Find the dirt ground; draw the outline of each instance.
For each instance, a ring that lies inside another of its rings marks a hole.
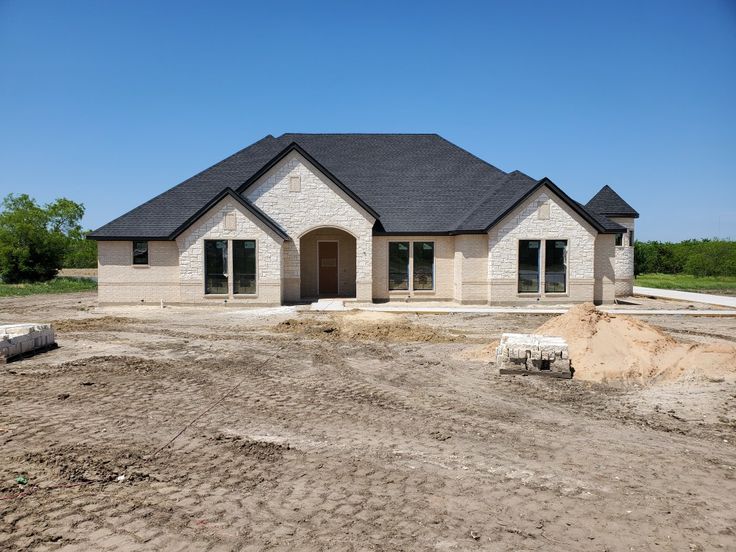
[[[508,331],[531,331],[551,317],[547,315],[492,314],[392,315],[299,312],[295,309],[257,310],[140,307],[97,310],[94,293],[0,299],[0,322],[55,321],[60,349],[0,367],[0,549],[69,550],[611,550],[736,550],[736,384],[721,378],[642,386],[497,375],[487,361],[487,344]],[[677,338],[702,343],[736,343],[736,318],[654,316],[647,319]]]

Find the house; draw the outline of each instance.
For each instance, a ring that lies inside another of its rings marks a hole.
[[[632,293],[634,223],[639,214],[606,185],[586,205],[576,202],[548,178],[536,180],[519,171],[506,173],[435,134],[286,134],[266,137],[152,199],[88,235],[98,241],[99,303],[216,303],[272,305],[328,297],[346,297],[360,302],[441,300],[467,304],[594,301],[601,304]]]

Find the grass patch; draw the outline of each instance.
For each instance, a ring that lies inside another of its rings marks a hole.
[[[635,278],[635,285],[645,287],[679,290],[686,291],[705,292],[728,295],[736,295],[736,277],[730,276],[705,276],[701,277],[685,274],[641,274]]]
[[[0,283],[0,297],[21,296],[25,296],[37,294],[47,294],[89,291],[97,289],[97,282],[93,280],[85,278],[68,278],[60,277],[47,282],[15,284],[10,284]]]

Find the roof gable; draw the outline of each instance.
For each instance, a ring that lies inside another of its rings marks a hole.
[[[600,232],[620,231],[621,227],[605,217],[610,213],[600,212],[601,195],[608,188],[604,195],[606,210],[611,210],[612,197],[618,198],[617,209],[629,208],[609,215],[638,216],[615,192],[606,186],[586,207],[574,201],[548,179],[537,181],[519,171],[506,173],[436,134],[285,134],[276,138],[270,135],[190,178],[89,234],[90,239],[114,240],[149,239],[172,239],[201,214],[202,210],[223,192],[239,196],[248,210],[257,208],[242,197],[242,193],[290,153],[296,151],[359,206],[376,219],[374,229],[375,233],[408,234],[448,234],[485,232],[542,184],[548,185],[585,220]],[[264,211],[257,210],[258,219],[277,225]]]
[[[605,184],[593,197],[586,205],[587,209],[601,215],[620,217],[624,217],[639,218],[639,213],[625,201],[609,186]]]
[[[381,217],[371,207],[312,156],[295,142],[292,142],[287,146],[236,189],[238,193],[243,194],[263,176],[288,155],[293,152],[298,153],[362,208],[375,219]]]

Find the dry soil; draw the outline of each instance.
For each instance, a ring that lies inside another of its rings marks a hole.
[[[282,309],[259,311],[143,307],[97,310],[93,293],[0,300],[0,321],[56,321],[60,349],[0,367],[0,549],[69,550],[692,550],[736,550],[736,387],[724,378],[701,378],[645,385],[636,382],[600,383],[497,375],[487,361],[488,344],[507,331],[530,332],[551,318],[545,315],[391,315],[312,314]],[[648,319],[667,334],[692,343],[733,344],[736,340],[735,319],[659,316]]]

